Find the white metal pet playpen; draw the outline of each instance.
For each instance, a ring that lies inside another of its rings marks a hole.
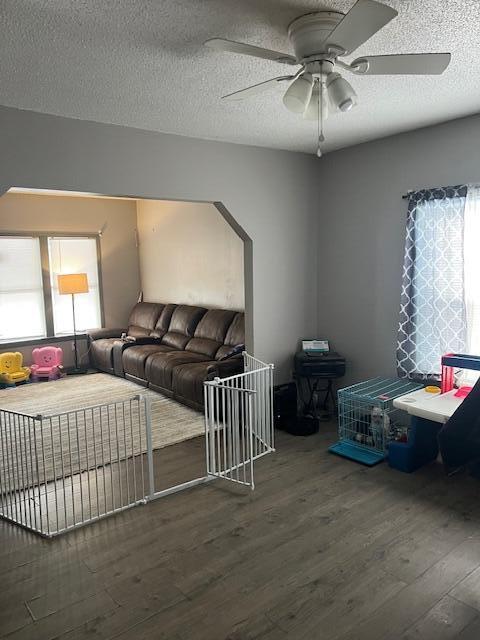
[[[206,475],[160,491],[155,490],[155,461],[153,453],[150,401],[141,395],[114,402],[51,415],[29,415],[0,408],[0,517],[44,536],[50,537],[166,495],[218,478],[254,488],[254,461],[274,450],[273,415],[273,366],[244,353],[244,373],[205,383],[205,439]]]

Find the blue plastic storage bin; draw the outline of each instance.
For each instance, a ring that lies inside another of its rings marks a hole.
[[[405,472],[410,473],[427,464],[432,462],[437,458],[439,449],[438,448],[437,434],[440,426],[438,423],[425,419],[416,417],[412,417],[411,426],[408,437],[408,443],[391,441],[388,450],[388,462],[390,467]]]

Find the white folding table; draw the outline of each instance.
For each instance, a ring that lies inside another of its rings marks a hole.
[[[464,398],[460,397],[455,397],[456,389],[443,394],[439,393],[430,393],[421,388],[420,390],[402,396],[393,400],[394,407],[405,411],[410,415],[443,424],[446,422],[460,405]]]

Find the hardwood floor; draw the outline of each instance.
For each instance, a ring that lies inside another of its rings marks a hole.
[[[440,465],[433,465],[410,475],[393,471],[385,464],[369,469],[326,453],[326,448],[335,438],[334,425],[326,425],[321,434],[304,439],[277,433],[277,453],[258,462],[256,469],[257,488],[254,492],[218,481],[137,508],[53,540],[44,540],[1,521],[0,526],[0,636],[16,640],[110,640],[221,640],[415,640],[477,640],[480,636],[480,481],[467,476],[446,478]],[[164,463],[167,476],[172,468],[188,467],[190,455],[198,461],[198,445],[186,442],[181,456],[178,447]]]

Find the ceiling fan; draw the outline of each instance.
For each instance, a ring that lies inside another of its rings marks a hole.
[[[205,45],[211,49],[256,57],[292,66],[299,66],[295,73],[279,76],[223,96],[227,100],[241,100],[270,89],[280,83],[290,83],[282,101],[286,108],[318,123],[318,138],[317,155],[321,157],[321,144],[324,140],[323,123],[329,108],[345,112],[350,110],[357,102],[357,96],[352,86],[336,69],[359,75],[390,75],[394,74],[431,75],[442,74],[451,60],[451,53],[430,53],[365,56],[354,59],[350,64],[339,59],[344,56],[348,56],[397,16],[398,12],[389,6],[373,0],[358,0],[348,13],[331,10],[322,10],[297,17],[288,27],[288,36],[292,45],[294,55],[220,38],[206,40]]]

